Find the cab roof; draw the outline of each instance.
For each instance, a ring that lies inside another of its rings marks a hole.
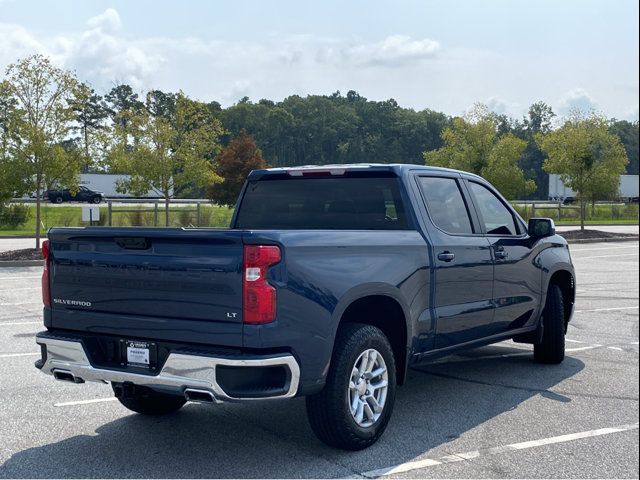
[[[413,171],[417,170],[421,171],[446,172],[459,174],[474,177],[478,176],[471,173],[458,170],[425,165],[409,164],[391,164],[369,163],[361,163],[359,164],[340,164],[318,165],[312,165],[285,167],[279,167],[252,171],[249,176],[249,179],[256,180],[264,176],[288,174],[293,177],[298,177],[310,174],[320,174],[324,173],[337,176],[349,172],[391,172],[400,177],[409,170]]]

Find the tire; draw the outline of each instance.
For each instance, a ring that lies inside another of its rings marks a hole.
[[[564,309],[562,291],[558,285],[552,284],[548,289],[546,302],[541,321],[543,322],[543,333],[541,342],[534,345],[534,359],[540,363],[553,364],[559,364],[564,360],[565,354],[565,342],[566,326],[564,318]]]
[[[395,361],[392,349],[387,338],[378,328],[368,325],[348,323],[340,328],[334,346],[334,351],[324,389],[319,393],[306,398],[307,415],[312,429],[319,439],[330,446],[348,450],[361,450],[375,443],[383,433],[390,419],[395,401],[396,375]],[[386,366],[386,388],[383,393],[384,373],[368,379],[358,376],[365,369],[358,369],[358,364],[362,367],[365,353],[368,362],[373,357],[372,373],[379,372],[382,365]],[[364,407],[360,424],[355,418],[365,403],[369,405],[369,411],[378,418],[372,420]],[[382,409],[375,412],[372,396],[376,402],[382,402]],[[352,406],[358,404],[353,415]],[[352,382],[352,375],[358,383]],[[367,390],[362,392],[358,389],[362,388]],[[372,351],[381,357],[382,361]]]
[[[176,412],[186,403],[186,399],[180,396],[163,394],[151,391],[141,393],[137,393],[131,396],[124,397],[115,395],[119,402],[128,409],[134,412],[145,415],[154,416],[164,415]],[[115,394],[117,388],[112,384]]]
[[[59,204],[63,203],[63,198],[60,196],[56,197],[55,196],[55,200],[54,198],[53,203]]]
[[[102,200],[101,197],[97,196],[95,197],[93,197],[91,201],[92,201],[93,204],[100,204]]]

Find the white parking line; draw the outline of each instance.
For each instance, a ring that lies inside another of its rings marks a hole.
[[[578,343],[583,344],[588,342],[586,342],[580,341],[566,338],[565,341],[567,342],[574,343]]]
[[[26,290],[37,290],[41,289],[41,286],[38,286],[34,287],[24,287],[14,288],[0,289],[0,292],[10,292]]]
[[[625,351],[622,348],[618,347],[606,347],[609,349],[617,351]]]
[[[25,325],[40,324],[42,324],[42,321],[36,321],[32,322],[8,322],[6,323],[0,322],[0,327],[3,326]]]
[[[572,252],[593,251],[602,250],[606,250],[608,251],[614,249],[628,249],[633,248],[637,249],[639,245],[635,244],[630,244],[632,245],[620,246],[605,247],[591,248],[577,248],[571,247],[570,250]]]
[[[638,430],[639,424],[635,423],[608,428],[599,429],[552,437],[545,438],[537,440],[511,444],[487,449],[477,450],[444,456],[437,459],[426,459],[409,462],[394,466],[369,471],[361,474],[368,478],[374,478],[403,473],[415,470],[448,463],[466,461],[483,456],[504,454],[515,451],[568,442],[588,438],[634,430]]]
[[[40,355],[40,352],[32,352],[28,353],[22,353],[4,354],[0,354],[0,358],[7,358],[18,357],[29,356]]]
[[[0,303],[0,306],[11,306],[30,305],[36,305],[40,302],[38,301],[33,301],[29,302],[22,302],[4,303]]]
[[[29,276],[11,277],[0,277],[0,280],[7,280],[26,279],[32,279],[41,278],[40,274],[36,276]]]
[[[602,345],[596,344],[594,345],[589,345],[589,346],[573,348],[569,349],[565,349],[565,352],[573,352],[589,350],[602,347]]]
[[[639,306],[632,306],[630,307],[623,307],[603,308],[596,309],[576,310],[575,313],[591,312],[608,311],[623,310],[636,309],[640,308]]]
[[[572,259],[575,260],[587,259],[600,258],[619,257],[634,256],[639,256],[640,254],[638,253],[635,253],[631,254],[624,254],[606,255],[588,256],[584,257],[576,256],[572,256]]]
[[[57,403],[53,405],[56,407],[61,407],[70,406],[81,405],[106,402],[117,401],[117,398],[113,397],[109,397],[105,398],[101,398],[88,400],[76,401]]]

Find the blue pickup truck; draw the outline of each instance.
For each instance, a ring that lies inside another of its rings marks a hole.
[[[36,335],[42,354],[35,367],[59,380],[73,382],[98,381],[111,384],[116,397],[130,410],[147,415],[172,414],[188,401],[212,404],[305,396],[310,426],[321,440],[340,449],[362,449],[377,441],[390,420],[397,386],[405,382],[408,367],[466,349],[510,339],[533,345],[533,355],[538,362],[554,364],[563,361],[566,329],[574,308],[575,275],[566,241],[556,233],[551,219],[523,220],[491,185],[478,176],[462,172],[415,165],[339,165],[254,170],[246,180],[229,229],[192,228],[52,228],[42,249],[46,261],[42,281],[45,331]]]

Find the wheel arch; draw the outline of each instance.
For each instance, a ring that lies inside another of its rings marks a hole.
[[[341,302],[341,307],[336,313],[337,321],[335,331],[336,335],[339,328],[346,323],[360,323],[374,326],[380,329],[387,337],[393,350],[396,363],[397,375],[397,383],[402,386],[406,377],[408,360],[409,344],[412,337],[410,318],[404,301],[397,293],[385,288],[366,288],[358,294],[351,294],[348,301]]]
[[[566,328],[573,314],[575,302],[576,287],[575,280],[575,276],[572,270],[561,268],[553,272],[549,277],[546,290],[548,292],[550,285],[556,285],[561,289],[563,300],[565,327]]]

